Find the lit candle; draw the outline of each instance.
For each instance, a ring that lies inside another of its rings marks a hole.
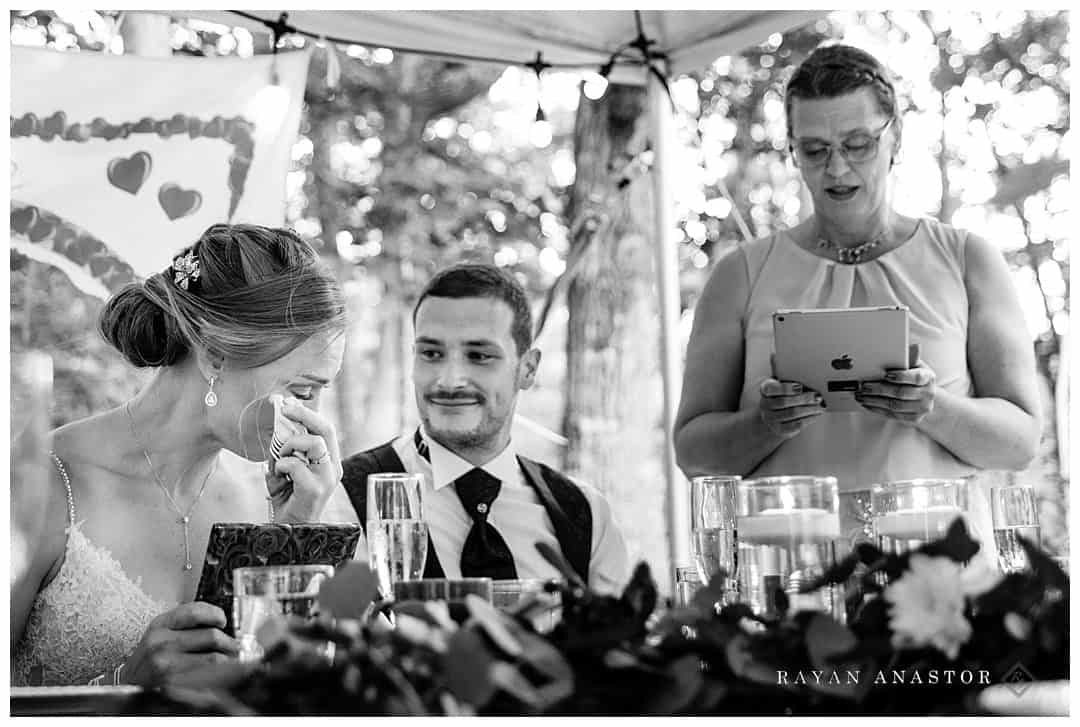
[[[904,509],[882,514],[874,518],[874,525],[877,535],[903,540],[926,540],[938,535],[943,535],[955,519],[962,516],[962,511],[954,505],[940,505],[923,508]]]
[[[826,540],[839,537],[840,531],[839,517],[837,513],[818,508],[787,509],[775,508],[764,510],[757,514],[738,518],[737,526],[739,539],[759,543],[787,544],[799,540]]]

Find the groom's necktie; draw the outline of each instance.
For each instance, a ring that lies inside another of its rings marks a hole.
[[[466,537],[462,551],[460,567],[463,577],[489,577],[493,579],[517,579],[517,574],[512,554],[505,541],[488,519],[491,507],[501,488],[501,481],[479,468],[474,468],[454,481],[455,490],[465,510],[473,519],[473,525]],[[414,438],[419,455],[430,462],[430,453],[418,429]]]

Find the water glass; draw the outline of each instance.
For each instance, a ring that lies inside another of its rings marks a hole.
[[[423,477],[419,474],[380,473],[368,475],[366,525],[370,567],[377,575],[383,594],[391,594],[397,581],[415,580],[422,577],[426,560],[428,540],[427,526],[423,519],[422,500]]]
[[[676,567],[676,587],[674,597],[674,606],[678,608],[685,608],[690,606],[696,593],[703,587],[697,567],[691,566]]]
[[[934,479],[926,478],[885,483],[872,487],[872,511],[874,534],[882,550],[899,554],[917,548],[926,543],[944,537],[950,525],[968,510],[968,481],[964,479]]]
[[[233,621],[240,646],[239,658],[241,662],[257,661],[263,657],[263,650],[257,640],[258,631],[270,617],[292,615],[307,618],[313,618],[318,615],[318,595],[323,583],[333,577],[335,569],[330,565],[280,565],[274,566],[237,568],[233,570]]]
[[[446,601],[451,618],[460,623],[468,619],[469,614],[465,601],[467,595],[474,595],[489,603],[493,603],[493,580],[486,577],[478,578],[442,579],[424,579],[402,580],[394,583],[392,593],[395,601]]]
[[[543,579],[502,579],[493,581],[492,590],[492,603],[498,610],[513,611],[526,599],[535,599],[545,605],[544,609],[530,619],[538,633],[547,633],[555,627],[559,621],[561,612],[561,596],[559,592],[549,593],[543,589],[547,581]]]
[[[737,580],[738,562],[736,516],[736,487],[742,478],[735,476],[698,476],[691,480],[691,524],[692,550],[700,583],[707,584],[721,570],[727,574],[724,583],[725,595],[730,594],[733,601],[737,596],[738,590]]]
[[[776,596],[778,591],[784,591],[792,611],[813,610],[829,613],[841,623],[845,618],[842,586],[829,586],[804,594],[799,592],[802,586],[819,578],[836,560],[836,542],[841,536],[839,517],[837,482],[835,477],[802,476],[777,476],[743,481],[737,485],[738,569],[740,600],[749,604],[756,613],[772,617],[778,614]]]
[[[1037,504],[1034,488],[1030,486],[1018,485],[1012,486],[991,488],[991,506],[995,545],[1001,570],[1006,573],[1023,571],[1028,565],[1028,559],[1017,537],[1022,536],[1037,547],[1040,547],[1040,531]]]

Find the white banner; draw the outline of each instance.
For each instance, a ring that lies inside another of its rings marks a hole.
[[[31,257],[60,264],[85,289],[114,290],[137,275],[143,278],[168,266],[172,255],[195,240],[210,224],[226,222],[247,222],[277,226],[285,221],[285,181],[297,135],[310,51],[247,58],[144,57],[84,52],[63,52],[15,46],[11,48],[11,244]]]

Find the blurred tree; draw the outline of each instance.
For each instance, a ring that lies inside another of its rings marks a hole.
[[[315,228],[330,255],[340,255],[343,280],[360,276],[377,288],[378,312],[356,308],[358,318],[377,316],[377,334],[350,337],[339,400],[343,439],[348,449],[389,437],[414,420],[406,335],[415,295],[435,271],[451,263],[471,259],[493,261],[514,271],[534,294],[549,282],[537,264],[538,249],[546,246],[540,217],[561,213],[563,202],[544,172],[552,152],[531,147],[508,149],[477,141],[477,134],[492,138],[490,114],[463,108],[484,95],[505,70],[496,66],[449,63],[406,55],[380,64],[369,50],[352,45],[345,51],[359,61],[344,63],[336,88],[325,83],[328,54],[317,54],[310,71],[303,133],[313,141],[304,188],[307,204],[301,215],[318,221]]]
[[[569,441],[566,468],[606,494],[623,529],[635,533],[632,546],[647,546],[660,583],[669,581],[666,523],[662,516],[666,494],[661,448],[664,442],[661,417],[658,303],[654,288],[652,192],[642,159],[647,156],[647,96],[644,88],[612,84],[599,101],[580,96],[574,135],[576,176],[568,209],[572,238],[569,258],[567,360],[564,431]]]
[[[1068,489],[1060,467],[1061,453],[1056,390],[1067,385],[1060,374],[1062,338],[1069,312],[1069,272],[1068,239],[1063,222],[1068,209],[1050,195],[1054,186],[1067,184],[1069,165],[1064,146],[1069,126],[1068,41],[1069,26],[1067,13],[1033,11],[1004,17],[991,13],[958,14],[952,11],[920,11],[919,16],[931,34],[939,58],[930,79],[939,96],[936,111],[942,115],[939,161],[942,183],[940,217],[945,221],[964,205],[963,188],[954,191],[951,180],[978,163],[978,153],[989,156],[995,189],[987,204],[1020,224],[1023,244],[1004,251],[1010,264],[1017,272],[1029,271],[1038,291],[1046,324],[1034,341],[1038,371],[1044,383],[1044,434],[1038,459],[1030,470],[1044,500],[1044,512],[1054,521],[1043,530],[1052,547],[1065,548]],[[1013,102],[1030,107],[1034,113],[1017,115],[1012,107],[994,103],[994,91],[1003,89],[1013,96]],[[950,143],[947,133],[949,129],[961,129],[975,140],[976,146]],[[958,38],[954,26],[963,32]]]

